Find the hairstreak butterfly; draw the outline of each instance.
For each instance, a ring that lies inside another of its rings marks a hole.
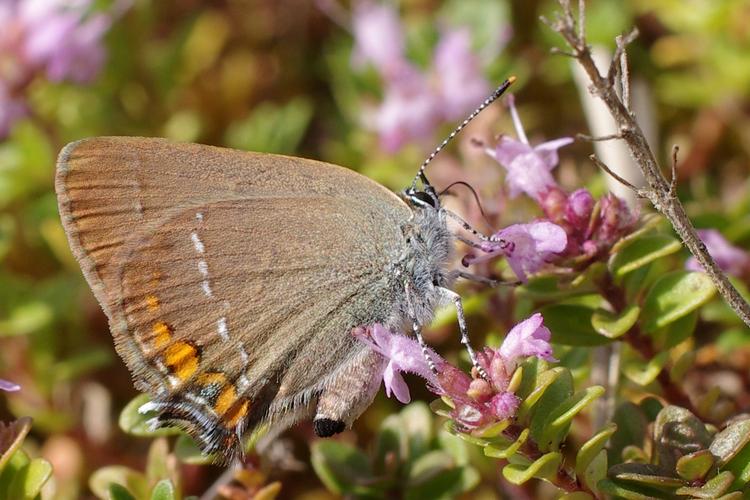
[[[142,409],[156,412],[154,426],[179,425],[198,441],[202,449],[226,461],[241,450],[243,435],[265,421],[280,430],[301,419],[313,418],[317,435],[335,435],[353,422],[371,402],[378,388],[384,359],[350,334],[357,326],[381,323],[392,329],[413,331],[421,341],[420,328],[431,321],[435,307],[449,301],[457,305],[463,342],[468,346],[459,296],[450,289],[457,278],[472,276],[450,268],[455,236],[447,224],[452,217],[468,229],[458,216],[444,209],[424,173],[425,166],[463,126],[500,95],[514,81],[510,78],[452,133],[423,164],[411,187],[399,196],[354,171],[318,161],[147,138],[101,137],[72,142],[60,153],[55,180],[60,214],[71,248],[108,319],[117,350],[131,372],[137,388],[150,394],[153,400]]]

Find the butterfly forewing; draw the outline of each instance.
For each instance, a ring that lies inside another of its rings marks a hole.
[[[352,327],[385,319],[392,299],[388,257],[398,253],[398,248],[382,249],[379,245],[400,245],[401,227],[411,212],[400,199],[371,180],[346,169],[314,161],[148,139],[102,138],[73,143],[61,153],[56,184],[63,224],[86,277],[109,318],[117,349],[133,374],[137,385],[163,402],[166,416],[179,420],[210,449],[225,445],[226,437],[262,419],[283,417],[268,412],[287,410],[313,397],[336,367],[360,348],[349,335]],[[215,432],[222,425],[233,432]]]

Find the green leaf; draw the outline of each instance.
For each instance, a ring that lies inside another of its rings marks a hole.
[[[619,314],[615,314],[609,311],[600,308],[594,311],[591,319],[593,328],[600,334],[611,339],[615,339],[623,335],[633,327],[637,321],[640,313],[640,308],[634,304],[626,307],[624,311]]]
[[[313,442],[311,449],[311,462],[316,473],[326,487],[333,493],[342,494],[371,493],[372,491],[362,486],[372,479],[372,470],[367,458],[360,450],[342,442],[327,440]]]
[[[5,466],[0,474],[0,499],[4,500],[10,498],[9,493],[10,486],[16,476],[30,463],[30,459],[22,449],[17,449],[12,455],[6,463]]]
[[[137,498],[148,498],[148,481],[144,475],[128,467],[115,465],[116,466],[106,466],[95,471],[89,478],[89,488],[99,499],[106,500],[111,497],[112,485],[119,486],[118,493],[122,490],[126,493]]]
[[[641,316],[644,331],[651,332],[664,327],[698,308],[712,298],[715,293],[715,289],[710,279],[705,273],[697,272],[678,271],[666,275],[657,280],[648,293],[645,299]]]
[[[579,476],[583,483],[593,491],[598,491],[598,483],[606,477],[608,468],[607,451],[602,449],[590,462],[586,468],[582,476]]]
[[[408,438],[401,424],[402,424],[399,414],[388,415],[382,423],[375,439],[374,468],[375,472],[379,475],[387,474],[392,475],[408,459]]]
[[[666,364],[669,358],[669,352],[665,351],[659,353],[650,359],[644,360],[639,353],[635,351],[627,344],[623,350],[622,361],[622,371],[632,381],[642,386],[646,386],[654,381]]]
[[[521,422],[525,422],[531,411],[550,385],[552,384],[568,370],[559,366],[551,369],[541,372],[535,380],[535,384],[532,390],[524,398],[519,392],[519,397],[521,397],[522,401],[516,414],[517,421]],[[525,386],[522,382],[522,388]],[[528,372],[526,369],[524,373]]]
[[[157,416],[157,412],[140,413],[139,410],[144,404],[150,401],[149,395],[145,394],[140,394],[127,404],[120,414],[118,422],[121,429],[128,434],[141,437],[152,437],[178,435],[182,433],[179,429],[172,427],[153,429],[147,420]]]
[[[158,438],[153,441],[149,449],[146,466],[146,477],[151,481],[155,481],[167,477],[169,474],[169,467],[167,463],[169,454],[169,445],[166,438]]]
[[[734,476],[730,471],[725,471],[718,474],[700,487],[685,487],[679,488],[676,492],[678,495],[689,496],[693,498],[706,499],[717,499],[727,492],[734,480]]]
[[[651,500],[664,498],[664,492],[657,489],[642,485],[630,483],[622,483],[618,481],[614,481],[607,479],[603,479],[597,485],[599,490],[612,496],[613,498],[629,500]]]
[[[594,458],[603,450],[607,442],[617,429],[617,424],[610,423],[581,446],[576,456],[575,471],[577,476],[583,477],[586,469]]]
[[[433,416],[427,404],[421,401],[415,401],[402,409],[399,415],[401,422],[401,427],[406,434],[409,444],[410,457],[416,457],[426,452],[429,448],[431,442],[434,437],[433,424]]]
[[[406,486],[404,498],[418,500],[426,498],[445,499],[451,499],[474,488],[480,482],[480,477],[477,471],[471,467],[456,467],[448,455],[439,451],[434,451],[426,454],[418,459],[414,464],[414,470],[410,473],[411,477]],[[444,456],[438,459],[438,455]]]
[[[45,484],[52,474],[52,465],[47,461],[37,457],[16,473],[9,485],[8,492],[9,498],[21,500],[32,499],[36,498]]]
[[[542,456],[532,463],[526,466],[519,464],[510,464],[504,467],[502,471],[503,475],[511,484],[520,485],[535,477],[547,480],[557,474],[558,468],[562,461],[562,455],[557,452],[551,452]]]
[[[709,450],[701,450],[682,456],[677,460],[676,469],[678,475],[687,481],[692,482],[703,479],[711,469],[714,464],[714,458]]]
[[[529,427],[531,437],[538,445],[541,451],[545,451],[550,450],[551,443],[544,439],[546,428],[554,417],[553,411],[572,395],[573,391],[573,381],[569,370],[564,370],[564,372],[549,385],[542,395],[534,410]]]
[[[137,498],[130,493],[127,488],[117,483],[111,483],[108,490],[107,500],[137,500]]]
[[[737,456],[747,445],[750,440],[750,418],[733,423],[716,435],[710,445],[709,449],[713,455],[717,457],[717,463],[720,468],[724,467]]]
[[[619,278],[658,259],[679,251],[682,247],[681,243],[673,237],[663,234],[649,234],[634,240],[628,243],[624,246],[610,259],[609,268],[612,273],[615,277]]]
[[[660,465],[635,463],[614,464],[609,470],[608,475],[612,478],[616,479],[620,482],[632,482],[641,485],[645,485],[659,489],[669,491],[681,487],[684,482],[680,479],[669,475],[670,472]]]
[[[176,494],[175,489],[171,481],[167,479],[163,479],[156,484],[152,490],[150,500],[176,500]]]
[[[613,340],[597,333],[592,324],[592,317],[595,309],[580,304],[553,304],[543,307],[540,311],[544,317],[545,326],[549,328],[552,334],[552,343],[575,346],[594,346],[607,344]]]
[[[654,343],[654,347],[658,350],[669,350],[686,340],[692,336],[696,328],[699,311],[696,310],[670,323],[666,326],[650,333]]]
[[[604,394],[605,390],[602,386],[592,386],[576,393],[555,408],[549,416],[545,425],[541,440],[536,442],[544,450],[551,449],[557,449],[560,443],[564,440],[573,418],[592,402]]]
[[[486,456],[494,458],[507,459],[514,455],[518,450],[527,440],[529,433],[529,429],[525,428],[519,435],[519,436],[514,442],[510,443],[503,447],[498,443],[493,443],[484,447],[483,451]]]

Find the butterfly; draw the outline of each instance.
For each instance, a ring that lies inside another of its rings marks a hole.
[[[424,174],[424,168],[455,132],[424,162],[413,185],[399,196],[366,177],[346,168],[312,160],[137,137],[96,137],[68,144],[59,155],[55,182],[60,215],[71,248],[95,296],[109,320],[115,347],[130,371],[136,387],[152,397],[140,410],[154,414],[153,427],[177,426],[187,431],[206,453],[215,454],[219,462],[227,462],[243,452],[243,436],[263,423],[279,431],[301,420],[311,419],[318,436],[331,436],[350,426],[372,401],[378,389],[385,359],[350,334],[357,327],[379,323],[390,329],[419,333],[441,303],[454,303],[461,313],[461,297],[451,289],[457,278],[470,276],[452,267],[455,236],[448,223],[451,218],[468,228],[467,224],[441,206],[439,197]],[[464,122],[457,131],[509,86],[509,79]],[[459,324],[468,347],[463,316],[459,313]]]

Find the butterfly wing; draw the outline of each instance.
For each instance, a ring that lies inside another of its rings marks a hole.
[[[138,387],[151,393],[163,421],[179,421],[210,451],[230,446],[245,429],[270,416],[269,407],[290,410],[311,401],[325,385],[327,377],[362,348],[351,339],[350,329],[361,324],[386,321],[393,315],[393,277],[387,272],[403,246],[401,228],[411,212],[401,200],[378,184],[347,169],[314,161],[149,139],[97,138],[71,144],[61,154],[56,182],[61,215],[72,249],[108,318],[118,351],[131,371]]]

